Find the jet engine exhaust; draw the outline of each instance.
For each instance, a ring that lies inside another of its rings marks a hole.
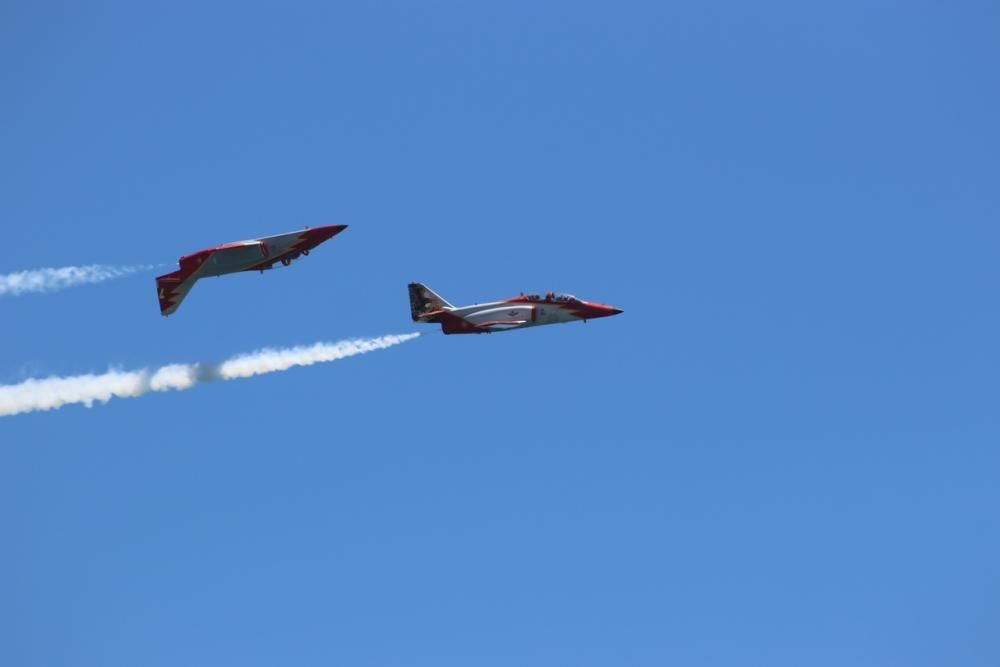
[[[71,266],[55,268],[43,268],[0,275],[0,296],[17,296],[28,293],[53,292],[80,285],[97,283],[159,268],[154,265],[115,266],[95,264],[80,266]]]
[[[18,384],[0,386],[0,417],[56,409],[71,404],[82,404],[89,408],[96,402],[105,403],[112,398],[136,398],[152,391],[184,391],[202,383],[220,380],[231,380],[284,371],[295,367],[331,362],[394,346],[418,338],[420,332],[371,338],[362,338],[286,348],[266,348],[247,354],[238,355],[217,364],[171,364],[152,370],[120,371],[110,370],[106,373],[27,380]]]

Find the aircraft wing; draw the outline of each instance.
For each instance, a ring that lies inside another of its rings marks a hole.
[[[252,240],[229,244],[213,249],[210,256],[205,261],[210,263],[210,267],[206,270],[209,275],[230,273],[239,271],[269,269],[279,257],[271,257],[267,244],[260,240]]]

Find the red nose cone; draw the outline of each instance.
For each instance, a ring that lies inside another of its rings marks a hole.
[[[330,225],[307,229],[305,233],[310,241],[314,244],[319,244],[331,238],[346,229],[348,225]]]
[[[619,314],[623,312],[622,310],[608,305],[589,303],[587,309],[587,313],[586,318],[595,318],[606,317]]]

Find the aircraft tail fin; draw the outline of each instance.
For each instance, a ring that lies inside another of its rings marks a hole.
[[[183,270],[156,277],[157,290],[161,314],[167,316],[175,312],[194,284],[195,280],[189,277],[185,278]]]
[[[445,309],[452,309],[453,306],[426,286],[420,283],[409,283],[409,295],[411,307],[411,316],[414,321],[420,321],[429,313]]]

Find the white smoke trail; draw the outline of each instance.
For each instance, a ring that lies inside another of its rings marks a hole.
[[[92,265],[35,269],[0,275],[0,296],[16,296],[26,293],[55,291],[79,285],[96,283],[129,275],[138,272],[151,270],[158,267],[151,265],[114,266],[94,264]]]
[[[364,339],[355,339],[280,349],[264,349],[248,354],[236,356],[219,364],[171,364],[152,371],[145,369],[134,371],[110,371],[104,374],[32,379],[13,385],[0,385],[0,416],[9,416],[36,411],[57,409],[69,404],[81,403],[90,408],[95,402],[105,403],[114,397],[131,398],[141,396],[151,391],[186,390],[205,382],[246,378],[262,374],[284,371],[294,367],[329,362],[394,346],[418,337],[419,332]]]

